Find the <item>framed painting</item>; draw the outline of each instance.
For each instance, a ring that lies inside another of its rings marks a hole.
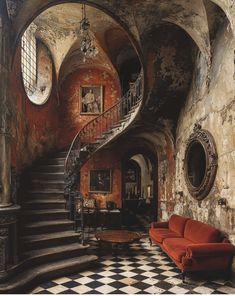
[[[89,191],[91,192],[95,192],[110,193],[111,191],[111,181],[112,183],[111,176],[111,170],[109,169],[101,169],[97,170],[92,170],[90,171],[89,184]]]
[[[101,85],[83,85],[81,86],[80,87],[80,114],[85,115],[98,115],[102,113],[103,111],[103,86]]]
[[[136,171],[133,169],[129,168],[126,172],[125,178],[126,180],[124,181],[129,182],[136,182],[137,180],[136,175]]]

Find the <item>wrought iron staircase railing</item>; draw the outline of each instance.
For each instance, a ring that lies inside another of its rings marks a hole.
[[[99,149],[119,135],[134,119],[143,96],[143,86],[142,71],[135,82],[127,92],[117,103],[97,117],[86,124],[77,134],[72,142],[65,161],[65,195],[70,196],[72,192],[80,192],[76,185],[79,185],[80,169],[83,164]]]

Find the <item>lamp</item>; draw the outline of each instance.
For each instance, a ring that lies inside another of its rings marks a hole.
[[[90,23],[86,15],[86,9],[85,4],[82,4],[82,18],[80,22],[80,28],[79,32],[81,36],[81,42],[80,49],[81,51],[84,55],[83,61],[85,62],[86,61],[86,57],[94,57],[98,54],[98,50],[94,43],[94,41],[90,36],[89,31],[90,27]]]

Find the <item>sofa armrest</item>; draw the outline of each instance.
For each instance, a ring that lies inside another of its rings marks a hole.
[[[196,244],[188,245],[186,251],[186,257],[191,258],[207,257],[222,256],[231,256],[235,255],[235,248],[232,244],[228,243],[205,243],[203,244]]]
[[[151,224],[151,228],[168,228],[168,222],[152,222]]]

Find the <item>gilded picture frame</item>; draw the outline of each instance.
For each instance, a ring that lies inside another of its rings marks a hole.
[[[101,85],[81,85],[80,88],[80,114],[83,115],[98,115],[102,113],[103,111],[103,86]]]
[[[97,169],[95,170],[90,170],[89,175],[89,192],[104,193],[111,193],[112,189],[112,173],[110,169]]]

